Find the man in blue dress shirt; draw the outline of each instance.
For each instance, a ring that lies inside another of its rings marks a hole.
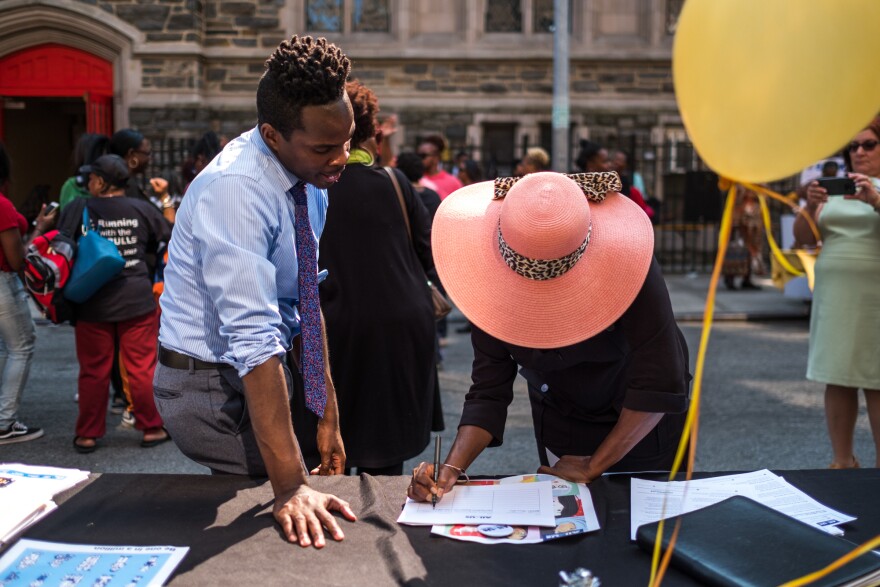
[[[336,510],[353,522],[355,517],[348,504],[337,497],[312,490],[307,483],[309,472],[327,475],[344,473],[345,455],[338,427],[338,412],[325,349],[326,405],[322,418],[307,412],[303,406],[303,384],[297,366],[301,318],[294,197],[302,198],[303,181],[310,225],[316,242],[326,221],[327,188],[338,180],[347,160],[354,125],[352,109],[344,87],[351,66],[346,56],[325,39],[294,38],[281,43],[269,59],[257,90],[258,126],[230,142],[191,184],[179,211],[170,246],[163,293],[159,359],[154,382],[156,404],[172,437],[183,453],[217,473],[269,476],[275,495],[274,515],[289,541],[305,546],[324,547],[323,525],[337,541],[344,536],[331,511]]]

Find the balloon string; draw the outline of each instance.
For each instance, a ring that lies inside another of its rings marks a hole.
[[[764,193],[758,193],[758,199],[761,207],[763,222],[765,229],[765,234],[772,253],[776,259],[784,269],[793,275],[798,276],[802,276],[806,274],[792,266],[783,254],[772,234],[770,214]]]
[[[802,208],[793,203],[791,199],[784,196],[766,187],[745,182],[738,182],[743,186],[757,193],[766,195],[783,203],[792,209],[796,213],[803,216],[807,222],[817,242],[821,241],[821,234],[818,229],[813,218]]]
[[[699,416],[702,388],[702,381],[706,354],[713,319],[717,286],[731,233],[733,210],[736,197],[736,184],[731,184],[725,205],[719,233],[719,245],[706,299],[701,337],[696,362],[691,401],[681,438],[669,476],[670,481],[674,480],[681,466],[686,450],[690,448],[686,472],[686,482],[692,479],[697,443]],[[659,587],[669,563],[677,540],[680,518],[677,521],[661,565],[660,556],[666,506],[668,496],[664,496],[662,513],[655,539],[649,583],[650,587]]]
[[[824,577],[858,557],[880,546],[880,534],[872,539],[846,554],[841,557],[822,569],[785,583],[779,587],[801,587]]]

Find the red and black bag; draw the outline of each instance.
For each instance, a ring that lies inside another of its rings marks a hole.
[[[76,246],[75,241],[56,230],[54,230],[35,238],[27,247],[24,272],[27,289],[44,316],[52,322],[57,324],[69,320],[72,314],[70,306],[63,298],[62,291],[71,273]]]

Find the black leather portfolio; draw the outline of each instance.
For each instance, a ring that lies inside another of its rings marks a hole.
[[[681,515],[682,524],[671,560],[672,565],[708,585],[730,587],[774,587],[821,569],[856,548],[856,544],[829,534],[745,497],[736,496],[705,508]],[[816,587],[880,585],[880,557],[870,551],[809,586]],[[657,536],[658,522],[638,527],[636,543],[650,554]],[[662,543],[665,551],[677,520],[674,516],[666,520]]]

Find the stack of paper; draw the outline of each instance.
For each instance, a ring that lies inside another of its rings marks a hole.
[[[744,496],[807,524],[812,525],[830,534],[842,535],[843,531],[838,526],[856,518],[826,507],[770,471],[765,469],[759,471],[697,480],[666,482],[649,481],[635,478],[631,479],[631,539],[635,540],[639,526],[700,509],[736,495]]]
[[[53,500],[55,495],[72,487],[88,478],[89,472],[73,469],[2,463],[0,467],[0,545],[6,544],[25,529],[52,511],[57,507]]]
[[[432,534],[460,540],[490,544],[508,543],[513,544],[538,543],[563,537],[597,530],[599,526],[589,491],[585,485],[570,482],[552,476],[535,474],[510,477],[498,480],[483,480],[457,486],[432,508],[431,503],[420,503],[408,500],[398,521],[407,524],[432,524]]]

